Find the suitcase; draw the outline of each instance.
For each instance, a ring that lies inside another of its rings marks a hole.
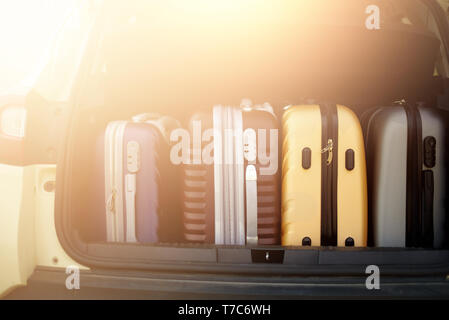
[[[280,201],[277,145],[279,140],[277,122],[271,107],[266,104],[262,106],[240,108],[215,106],[211,114],[197,114],[192,117],[190,123],[190,132],[198,131],[199,122],[203,131],[204,143],[192,143],[192,154],[198,156],[202,152],[203,156],[211,154],[213,158],[202,162],[196,161],[184,166],[184,202],[183,206],[184,218],[184,235],[187,242],[227,245],[272,245],[280,243]],[[272,156],[271,162],[266,160]]]
[[[322,104],[318,105],[307,105],[289,106],[284,113],[282,125],[283,135],[282,184],[282,245],[305,246],[351,246],[364,247],[367,243],[367,195],[365,155],[362,131],[357,116],[347,107],[331,104]]]
[[[97,142],[96,149],[94,188],[92,203],[93,218],[90,239],[96,241],[141,243],[171,242],[180,240],[181,227],[180,204],[179,198],[181,190],[177,191],[180,172],[179,167],[172,164],[169,157],[170,153],[169,135],[171,131],[180,126],[178,122],[171,118],[154,114],[143,114],[133,117],[132,121],[115,121],[108,123],[104,135],[100,136]]]
[[[445,243],[447,224],[446,220],[447,202],[447,127],[447,117],[442,110],[427,108],[422,104],[410,104],[402,101],[393,106],[379,107],[364,114],[362,118],[366,139],[367,156],[369,176],[368,181],[370,199],[369,203],[370,219],[370,241],[373,245],[381,247],[430,247],[441,248]]]

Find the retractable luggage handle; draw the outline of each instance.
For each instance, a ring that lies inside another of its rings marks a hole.
[[[248,165],[246,168],[246,198],[247,228],[247,232],[246,241],[248,245],[258,245],[258,230],[257,226],[258,222],[257,201],[257,174],[256,169],[254,165]]]
[[[126,242],[137,242],[136,233],[136,210],[135,206],[136,198],[137,183],[136,179],[137,177],[137,173],[140,168],[140,147],[137,141],[129,141],[127,144],[127,169],[129,173],[125,175],[125,191],[126,223],[127,221],[126,230]]]
[[[255,165],[249,164],[246,168],[245,176],[246,188],[246,243],[249,245],[258,245],[258,210],[257,187],[257,173]],[[255,163],[257,158],[256,137],[256,133],[254,129],[246,129],[243,135],[244,157],[250,163]]]
[[[136,174],[127,174],[125,177],[125,188],[126,188],[125,192],[126,214],[126,219],[127,223],[126,230],[126,242],[137,242],[135,227],[136,227],[135,220],[136,208],[135,210],[136,192]]]

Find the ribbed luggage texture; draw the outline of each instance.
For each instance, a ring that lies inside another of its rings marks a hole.
[[[182,184],[183,188],[183,213],[184,237],[186,241],[197,243],[214,243],[214,218],[213,214],[214,210],[213,165],[202,163],[196,164],[187,164],[183,165],[183,180]],[[201,122],[203,132],[204,131],[213,127],[211,115],[206,114],[196,114],[191,118],[189,132],[193,134],[192,122],[197,121]],[[200,151],[204,149],[209,142],[202,141],[200,145],[201,149]],[[193,140],[190,146],[193,156]]]
[[[184,172],[184,199],[183,203],[184,221],[184,231],[185,239],[190,242],[209,243],[213,242],[214,226],[212,216],[210,212],[214,210],[214,205],[210,203],[211,196],[209,195],[211,183],[211,170],[210,166],[204,165],[186,165]]]
[[[211,205],[211,195],[208,197],[209,188],[213,182],[210,165],[186,165],[184,172],[184,229],[185,239],[190,242],[207,243],[213,243],[214,227],[213,205]],[[265,175],[258,178],[258,237],[259,235],[258,243],[261,245],[273,245],[279,243],[280,226],[279,207],[279,195],[278,186],[279,182],[276,176]]]
[[[209,143],[213,143],[214,148],[213,155],[214,163],[210,164],[201,163],[184,165],[183,188],[184,236],[186,241],[200,243],[231,244],[246,244],[249,240],[244,237],[253,231],[247,228],[252,226],[248,215],[246,189],[250,182],[246,182],[248,166],[253,165],[257,175],[257,228],[257,243],[261,245],[280,244],[280,216],[279,175],[277,171],[273,174],[261,174],[261,168],[266,171],[270,164],[262,164],[259,158],[250,164],[246,159],[244,142],[241,138],[245,129],[250,128],[266,134],[266,154],[270,155],[270,129],[277,130],[277,123],[273,114],[264,109],[243,109],[227,107],[215,107],[213,114],[197,114],[190,120],[191,134],[193,121],[201,121],[203,131],[213,128],[215,133],[219,132],[221,136],[212,140],[200,143],[203,151]],[[238,135],[231,137],[225,135],[228,128],[236,131]],[[275,143],[276,148],[278,136],[276,130]],[[192,154],[196,152],[191,141]]]
[[[258,243],[261,245],[272,245],[279,244],[280,238],[280,222],[279,203],[280,199],[279,194],[279,182],[277,176],[269,175],[259,175],[258,184]]]

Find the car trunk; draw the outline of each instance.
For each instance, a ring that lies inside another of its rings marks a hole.
[[[261,7],[248,16],[227,7],[226,14],[207,15],[212,11],[201,12],[199,21],[186,7],[158,8],[159,15],[145,7],[129,12],[109,14],[98,24],[101,31],[93,39],[79,81],[78,91],[67,130],[62,155],[58,163],[56,223],[59,238],[64,248],[76,261],[95,269],[160,270],[172,272],[233,273],[251,275],[320,275],[324,276],[363,275],[368,265],[378,265],[383,275],[420,275],[445,276],[449,273],[449,250],[414,248],[261,246],[232,246],[187,243],[179,233],[179,240],[171,243],[134,244],[99,242],[88,236],[96,232],[92,223],[91,201],[104,201],[101,197],[96,197],[94,156],[98,140],[110,121],[128,119],[139,113],[155,112],[175,117],[185,128],[192,113],[201,111],[211,112],[213,104],[239,105],[242,98],[250,98],[257,103],[269,102],[273,106],[280,127],[284,106],[312,101],[330,101],[347,105],[360,116],[363,110],[404,97],[413,100],[422,100],[436,108],[437,95],[432,74],[428,74],[429,63],[435,64],[431,48],[434,42],[429,35],[412,27],[392,23],[393,27],[373,33],[364,27],[365,7],[355,2],[345,13],[329,3],[307,11],[321,23],[310,23],[303,11],[294,12],[307,21],[300,24],[294,14],[281,5],[271,11]],[[182,203],[182,193],[171,195],[173,201]],[[330,14],[333,23],[322,23]],[[339,13],[343,15],[344,23],[338,22]],[[113,21],[114,29],[106,28]],[[416,6],[424,5],[417,1]]]

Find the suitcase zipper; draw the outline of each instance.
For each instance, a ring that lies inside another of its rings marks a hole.
[[[107,242],[125,242],[124,218],[123,197],[123,163],[122,159],[123,155],[123,138],[127,122],[125,121],[117,121],[109,124],[106,130],[105,137],[105,149],[104,153],[105,163],[105,192],[106,202],[105,206],[106,216],[106,222]]]
[[[328,246],[337,246],[337,170],[338,168],[337,163],[338,159],[332,155],[337,151],[338,122],[336,105],[320,105],[320,109],[322,118],[322,143],[324,147],[321,150],[322,158],[322,162],[321,213],[321,245]]]

